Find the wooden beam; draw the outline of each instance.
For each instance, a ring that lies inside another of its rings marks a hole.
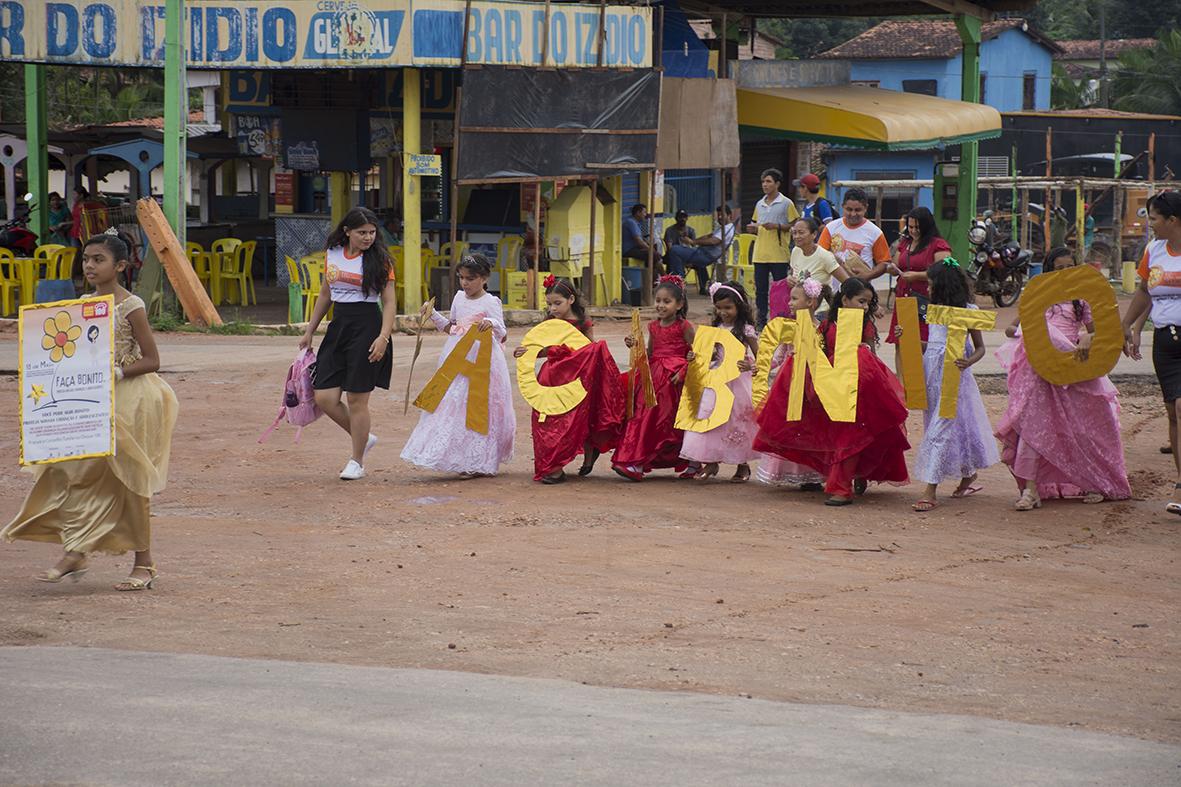
[[[149,243],[160,261],[186,314],[192,322],[202,327],[222,325],[222,321],[215,307],[201,284],[178,239],[160,207],[153,198],[147,197],[139,200],[136,204],[137,217]]]
[[[995,20],[996,16],[994,12],[966,0],[923,0],[927,5],[950,14],[962,14],[975,17],[985,22],[991,22]]]

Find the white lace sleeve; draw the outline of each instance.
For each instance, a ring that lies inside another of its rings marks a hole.
[[[507,328],[504,320],[503,307],[499,298],[490,294],[485,294],[481,308],[486,312],[486,318],[492,323],[494,336],[498,340],[502,341],[506,338],[507,332]]]
[[[437,330],[445,332],[449,330],[451,323],[449,319],[436,310],[433,310],[430,318],[437,329]]]

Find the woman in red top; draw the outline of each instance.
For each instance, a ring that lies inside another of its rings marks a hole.
[[[925,319],[926,306],[929,298],[927,271],[934,263],[951,256],[951,247],[941,236],[931,211],[924,207],[917,207],[907,214],[907,233],[901,240],[894,260],[887,268],[888,273],[898,278],[895,293],[895,298],[910,297],[919,297],[921,341],[927,341],[928,329]],[[899,368],[899,352],[896,335],[897,315],[895,310],[886,339],[887,343],[895,344],[895,369]]]

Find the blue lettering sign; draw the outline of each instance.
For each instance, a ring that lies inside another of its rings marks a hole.
[[[576,41],[577,51],[575,61],[578,65],[592,65],[596,63],[595,53],[595,42],[598,30],[599,17],[597,13],[579,12],[576,16]]]
[[[13,56],[24,55],[25,50],[23,33],[24,19],[24,11],[22,6],[15,2],[7,1],[0,1],[0,42],[7,42],[7,54]],[[5,47],[0,44],[0,54],[4,54]]]
[[[98,59],[106,59],[114,52],[116,43],[116,17],[114,9],[110,5],[96,3],[86,6],[82,13],[82,31],[81,38],[82,48],[88,56]]]
[[[562,65],[566,63],[568,54],[567,25],[566,12],[551,9],[549,50],[550,50],[550,61],[556,65]]]
[[[141,60],[147,62],[164,59],[164,51],[162,43],[158,48],[156,42],[156,26],[157,20],[163,22],[165,15],[165,8],[161,6],[145,6],[140,9]]]
[[[522,21],[520,11],[513,9],[508,9],[504,12],[505,24],[505,63],[519,64],[524,62],[520,50],[522,38]]]
[[[251,7],[246,10],[245,37],[245,57],[248,62],[257,62],[259,49],[258,24],[258,8]]]
[[[468,36],[466,57],[468,61],[481,62],[482,58],[482,43],[480,37],[482,22],[482,17],[478,8],[472,8],[468,20]]]
[[[413,18],[412,49],[414,58],[432,59],[443,58],[459,58],[463,44],[463,11],[445,11],[424,9],[415,11]]]
[[[200,62],[204,61],[204,15],[201,8],[195,7],[190,9],[189,19],[190,29],[190,42],[188,56],[190,61]],[[160,61],[165,58],[163,47],[161,47],[159,57]],[[165,19],[163,12],[160,19]]]
[[[620,41],[621,21],[618,15],[609,15],[605,21],[605,35],[604,64],[608,66],[618,66],[621,62],[621,52]]]
[[[287,62],[294,58],[297,50],[296,23],[295,15],[290,9],[282,8],[270,8],[263,15],[263,50],[266,57],[269,61],[280,63]],[[279,32],[280,23],[282,23],[282,36]]]
[[[545,12],[538,10],[533,12],[533,24],[532,47],[533,51],[532,62],[535,64],[541,64],[542,60],[542,39],[545,37],[543,32],[545,25]]]
[[[404,17],[404,11],[388,11],[374,12],[358,7],[350,7],[334,13],[318,12],[312,16],[304,50],[304,59],[386,60],[391,57],[399,37]]]
[[[633,15],[629,21],[630,64],[634,66],[642,64],[647,44],[647,38],[643,20],[639,15]]]
[[[47,56],[52,57],[67,57],[75,53],[78,47],[79,25],[79,17],[76,7],[63,3],[49,3],[46,8],[47,40]]]
[[[210,62],[232,62],[240,59],[242,52],[242,18],[238,9],[223,7],[207,7],[206,12],[206,60]],[[225,36],[222,35],[221,20],[225,20]]]
[[[485,56],[486,62],[499,64],[505,62],[503,34],[503,22],[500,12],[495,8],[491,8],[486,11],[485,20],[486,49]]]

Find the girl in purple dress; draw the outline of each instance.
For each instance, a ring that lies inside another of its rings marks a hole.
[[[923,358],[926,385],[927,407],[924,417],[925,433],[917,452],[913,476],[926,484],[925,494],[912,506],[916,512],[927,512],[938,506],[937,489],[939,483],[958,479],[959,483],[951,496],[956,499],[969,496],[981,490],[975,483],[979,470],[998,463],[999,456],[982,398],[971,368],[985,353],[982,331],[972,330],[962,356],[955,361],[960,375],[955,419],[948,419],[938,416],[944,372],[944,358],[948,329],[942,325],[930,325]],[[969,284],[958,263],[948,258],[931,266],[926,272],[932,304],[975,309]],[[901,327],[895,329],[895,337],[901,337]]]
[[[1008,407],[995,432],[1002,445],[1001,458],[1010,468],[1022,493],[1015,507],[1022,512],[1041,507],[1043,498],[1081,498],[1085,504],[1130,498],[1119,419],[1118,392],[1107,376],[1071,385],[1054,385],[1041,378],[1029,363],[1016,319],[1005,333],[1015,340],[1003,346],[997,354],[1008,373]],[[1045,314],[1052,343],[1061,351],[1074,351],[1083,359],[1089,351],[1093,327],[1089,305],[1079,300],[1055,304]],[[1052,250],[1046,257],[1045,270],[1074,265],[1070,251],[1064,247]]]

